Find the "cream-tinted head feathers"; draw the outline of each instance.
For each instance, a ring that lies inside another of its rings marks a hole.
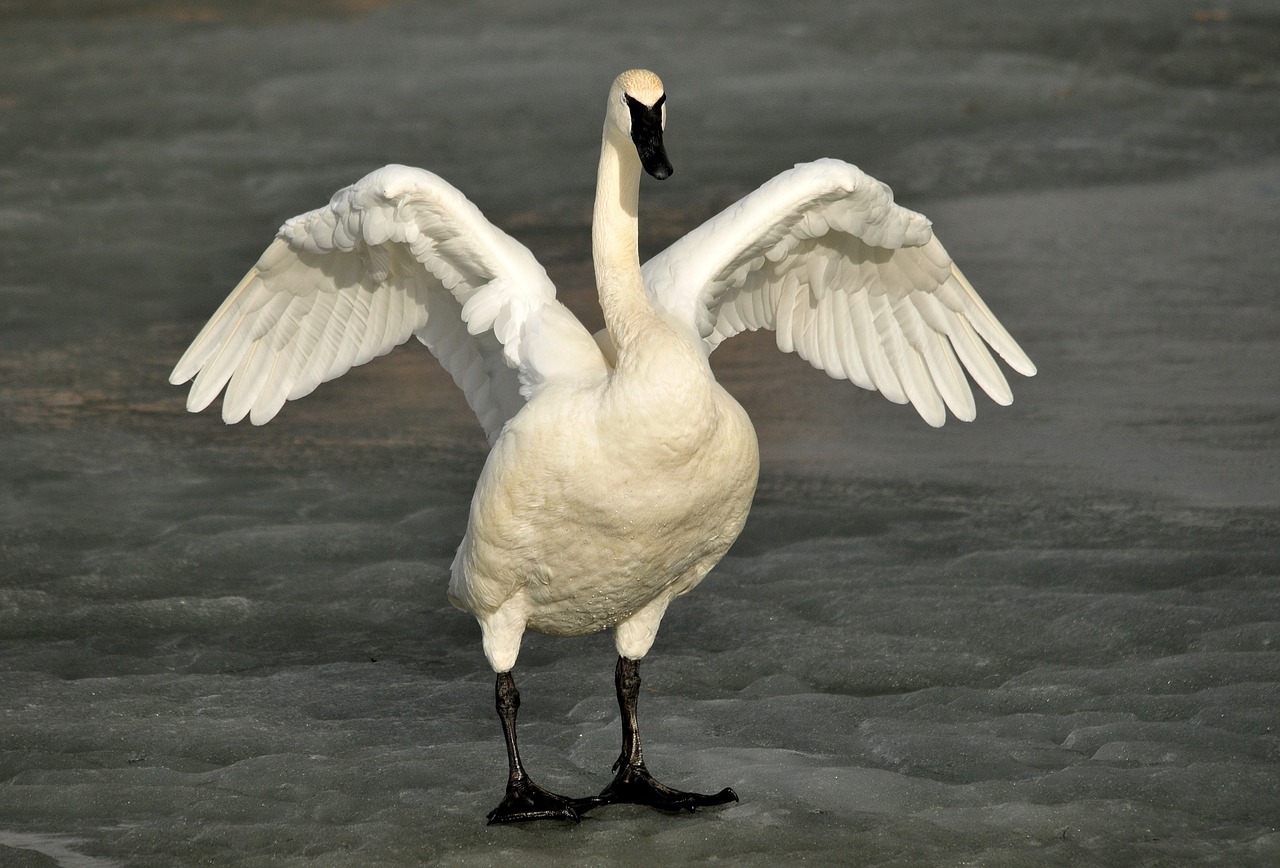
[[[640,69],[633,69],[622,73],[615,80],[614,86],[647,106],[652,106],[664,93],[664,88],[661,79],[654,73],[648,70]]]

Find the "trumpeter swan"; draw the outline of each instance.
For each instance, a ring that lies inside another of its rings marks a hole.
[[[824,159],[785,171],[640,267],[637,242],[639,171],[663,180],[672,173],[662,141],[666,113],[664,86],[654,73],[632,69],[613,81],[606,108],[592,230],[594,267],[606,329],[594,338],[556,299],[554,286],[528,250],[491,224],[454,188],[430,172],[391,164],[338,192],[327,206],[291,219],[178,361],[170,382],[194,380],[186,407],[200,412],[222,391],[225,422],[266,423],[289,401],[416,336],[460,385],[493,445],[471,503],[468,527],[453,563],[449,599],[479,619],[487,658],[497,674],[495,693],[510,763],[505,799],[488,817],[494,822],[554,817],[572,819],[598,805],[629,801],[671,811],[737,800],[731,788],[709,795],[676,791],[652,779],[644,764],[637,726],[638,662],[649,650],[669,601],[693,588],[722,557],[743,527],[757,482],[758,448],[750,419],[713,378],[707,356],[725,339],[745,330],[774,329],[780,350],[797,352],[813,366],[916,408],[930,425],[942,425],[947,410],[967,421],[976,407],[964,370],[999,404],[1009,404],[1011,391],[983,341],[1023,375],[1036,370],[953,263],[923,216],[894,204],[890,189],[847,163]],[[537,787],[523,769],[516,741],[518,693],[511,673],[525,628],[566,637],[612,628],[619,657],[615,674],[624,741],[614,780],[598,797],[567,798]]]

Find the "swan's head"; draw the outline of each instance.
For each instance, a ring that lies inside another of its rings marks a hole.
[[[654,178],[662,180],[670,176],[673,170],[665,152],[662,136],[665,123],[665,92],[660,78],[652,72],[638,69],[626,71],[616,78],[610,92],[608,112],[609,124],[632,141],[644,170]]]

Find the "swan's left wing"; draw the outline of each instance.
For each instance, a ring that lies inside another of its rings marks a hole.
[[[556,299],[554,286],[528,249],[493,225],[458,190],[430,172],[392,164],[335,193],[329,205],[286,221],[272,244],[210,320],[175,367],[170,380],[176,385],[194,379],[187,407],[196,413],[226,388],[222,417],[230,424],[248,416],[255,425],[269,421],[285,403],[416,336],[436,356],[462,390],[491,441],[528,398],[547,384],[604,377],[607,365],[590,335]]]
[[[930,425],[941,426],[948,407],[958,419],[972,420],[976,411],[964,370],[1000,405],[1012,402],[1010,387],[987,349],[988,343],[1014,370],[1031,377],[1036,367],[985,305],[935,237],[926,217],[894,204],[890,188],[847,163],[829,159],[795,166],[694,230],[644,265],[645,284],[656,307],[672,325],[689,331],[711,351],[725,339],[746,330],[775,329],[779,348],[797,354],[830,375],[882,393],[896,404],[910,402]]]

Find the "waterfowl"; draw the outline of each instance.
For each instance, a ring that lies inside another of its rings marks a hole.
[[[448,598],[479,621],[485,655],[496,674],[495,698],[510,762],[506,793],[489,822],[578,817],[585,811],[620,801],[676,811],[736,801],[732,788],[708,794],[677,791],[653,779],[644,763],[637,719],[639,662],[649,651],[669,602],[695,587],[722,557],[743,528],[758,478],[758,448],[751,421],[713,376],[707,357],[722,341],[746,330],[773,329],[780,349],[797,352],[820,370],[914,407],[930,425],[975,417],[975,403],[964,371],[999,405],[1013,398],[988,344],[1016,371],[1031,376],[1036,368],[987,308],[935,237],[927,219],[894,203],[890,189],[846,162],[824,159],[785,171],[641,266],[638,255],[637,202],[641,170],[661,181],[673,173],[663,143],[667,100],[661,80],[649,70],[630,70],[613,81],[606,107],[592,228],[594,269],[606,328],[593,337],[555,297],[555,288],[528,249],[494,226],[457,190],[429,171],[389,165],[336,193],[327,206],[287,220],[267,250],[204,327],[172,371],[174,385],[193,380],[186,407],[201,412],[225,389],[223,420],[265,424],[289,401],[416,336],[438,358],[464,393],[491,442],[453,567]],[[515,730],[519,696],[512,673],[525,629],[574,637],[610,628],[614,631],[623,740],[614,780],[597,796],[570,799],[534,784],[521,761]]]

